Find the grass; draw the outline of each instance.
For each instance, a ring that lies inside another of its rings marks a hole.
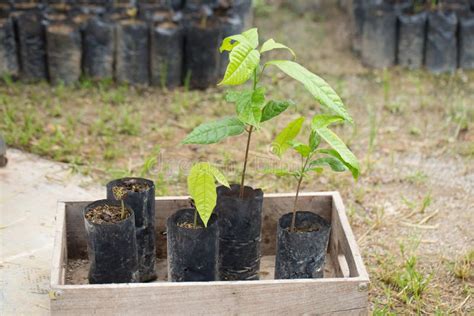
[[[275,39],[289,45],[296,51],[299,62],[319,74],[340,92],[357,125],[337,127],[337,131],[365,165],[359,182],[355,183],[348,174],[324,173],[305,180],[303,191],[339,190],[342,194],[372,282],[370,293],[371,311],[376,315],[401,315],[421,313],[469,313],[472,309],[472,260],[465,261],[466,242],[473,239],[470,226],[473,201],[471,177],[474,155],[474,111],[471,105],[474,98],[474,72],[435,76],[423,71],[408,71],[397,68],[382,70],[365,70],[350,51],[346,17],[335,11],[319,12],[327,18],[300,17],[286,10],[276,10],[264,1],[256,22],[262,37]],[[142,176],[155,180],[157,195],[186,195],[186,174],[191,163],[200,160],[211,161],[224,171],[230,182],[238,182],[243,154],[242,138],[236,137],[217,145],[203,146],[183,146],[178,143],[186,134],[201,122],[233,114],[234,109],[224,102],[221,88],[212,88],[206,91],[189,91],[189,85],[173,90],[140,89],[125,85],[117,85],[108,80],[93,82],[85,78],[76,87],[22,84],[7,78],[0,87],[0,130],[9,145],[55,160],[69,163],[72,171],[88,174],[101,184],[122,176]],[[280,99],[291,98],[297,105],[255,134],[252,145],[247,183],[270,192],[294,192],[294,182],[264,174],[264,167],[280,162],[270,153],[268,145],[280,129],[301,113],[308,117],[320,112],[319,106],[302,86],[268,68],[267,82],[270,87],[268,93]],[[400,252],[399,243],[409,244],[412,233],[422,235],[417,250]],[[446,264],[444,257],[453,258],[451,264]],[[290,158],[289,163],[297,162],[296,157]]]

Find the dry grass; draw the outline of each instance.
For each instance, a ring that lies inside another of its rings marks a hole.
[[[304,190],[340,190],[345,200],[351,222],[373,281],[370,296],[373,314],[451,313],[468,314],[473,312],[472,257],[468,264],[460,257],[473,251],[474,172],[474,73],[468,72],[436,76],[420,71],[407,71],[397,68],[373,71],[363,68],[350,51],[346,17],[336,10],[322,11],[317,15],[297,16],[285,10],[274,11],[265,7],[262,13],[272,12],[273,16],[259,16],[256,23],[263,38],[273,37],[295,49],[300,62],[327,79],[342,96],[356,122],[355,126],[338,127],[338,131],[358,156],[363,166],[362,178],[355,184],[348,174],[343,176],[326,172],[303,183]],[[0,128],[10,145],[57,160],[70,163],[72,170],[90,174],[103,183],[114,177],[131,174],[149,177],[156,181],[159,194],[182,194],[186,193],[185,176],[192,161],[209,160],[219,165],[231,180],[238,180],[243,154],[243,138],[237,137],[212,146],[183,146],[178,143],[190,130],[201,122],[233,113],[233,108],[224,102],[221,90],[212,88],[205,92],[180,89],[173,91],[119,87],[106,83],[96,84],[86,81],[74,88],[12,83],[0,87]],[[268,145],[281,127],[300,114],[310,117],[319,111],[319,107],[300,86],[271,69],[264,80],[270,86],[268,96],[292,98],[298,106],[265,127],[253,138],[248,183],[270,192],[294,191],[296,183],[264,174],[262,170],[267,164],[279,162],[271,155]],[[296,157],[288,157],[286,163],[297,162]]]

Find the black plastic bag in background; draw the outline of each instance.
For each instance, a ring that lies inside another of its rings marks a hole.
[[[116,63],[116,73],[115,73],[117,81],[134,85],[147,85],[149,82],[149,59],[148,24],[142,21],[131,19],[118,21],[116,42],[117,40]]]
[[[460,18],[459,27],[459,67],[465,69],[474,69],[474,14],[470,14]]]
[[[10,4],[6,3],[0,3],[0,18],[8,18],[11,11],[11,7]]]
[[[48,78],[46,62],[46,50],[45,27],[41,14],[41,12],[26,12],[18,16],[16,22],[18,32],[20,64],[20,79],[27,81],[31,81],[44,80]]]
[[[243,29],[246,30],[252,27],[253,23],[253,19],[252,0],[231,0],[231,13],[236,14],[238,15],[241,20],[243,25]]]
[[[51,83],[56,84],[62,83],[67,85],[71,85],[78,81],[81,75],[81,35],[78,26],[71,23],[55,23],[48,25],[46,33],[47,43],[48,70]]]
[[[391,8],[387,7],[374,7],[366,11],[363,27],[362,40],[362,62],[367,66],[378,68],[389,67],[394,65],[396,60],[397,40],[397,16]]]
[[[209,19],[204,27],[199,20],[194,20],[187,23],[186,28],[184,57],[185,61],[185,76],[190,76],[189,84],[192,89],[205,89],[212,85],[216,84],[218,80],[219,56],[219,49],[221,38],[221,32],[220,25],[216,19]]]
[[[7,75],[17,77],[19,73],[19,69],[17,52],[13,22],[10,18],[5,19],[0,19],[0,77]]]
[[[202,6],[207,6],[212,8],[217,6],[219,2],[219,0],[185,0],[185,4],[184,7],[185,11],[191,12],[200,11]]]
[[[226,16],[220,18],[222,27],[222,39],[232,35],[239,34],[243,31],[243,26],[242,21],[239,16],[235,15],[233,16]],[[229,62],[229,51],[225,51],[220,54],[219,71],[219,77],[222,78],[225,74],[227,66]]]
[[[436,73],[447,72],[455,72],[457,65],[457,41],[456,34],[458,21],[455,13],[451,12],[435,11],[437,12],[431,12],[428,16],[428,20],[425,57],[425,66],[431,71]]]
[[[85,27],[83,35],[83,69],[85,75],[93,79],[108,79],[113,78],[113,69],[115,49],[115,22],[98,17],[94,17],[88,21]]]
[[[175,87],[181,85],[183,74],[183,59],[184,37],[184,29],[178,24],[170,22],[165,22],[156,25],[152,30],[151,35],[151,54],[150,58],[151,78],[151,84],[156,86],[167,87]]]
[[[403,14],[398,17],[399,26],[398,47],[398,65],[412,69],[422,68],[424,55],[426,27],[426,12],[422,12],[417,14]]]

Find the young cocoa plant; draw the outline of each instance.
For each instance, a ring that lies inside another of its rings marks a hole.
[[[242,85],[248,81],[252,81],[251,88],[238,91],[228,91],[225,101],[236,104],[236,115],[211,122],[207,122],[195,128],[181,143],[188,144],[210,144],[219,142],[227,137],[239,135],[246,132],[247,136],[245,155],[240,184],[240,198],[243,198],[246,172],[252,133],[259,130],[264,122],[271,120],[286,110],[293,102],[289,100],[279,100],[267,99],[265,95],[266,88],[260,83],[265,70],[269,66],[275,66],[289,76],[303,84],[306,89],[311,93],[321,106],[337,115],[346,121],[352,122],[351,118],[347,112],[340,98],[330,86],[322,79],[294,61],[296,57],[292,49],[271,39],[259,46],[258,28],[253,28],[242,33],[225,38],[220,48],[220,52],[229,51],[229,62],[223,79],[218,85],[234,86]],[[261,62],[261,56],[275,49],[284,49],[290,52],[293,60],[272,60],[265,62]]]
[[[195,211],[193,227],[197,229],[197,218],[198,214],[206,228],[209,220],[216,205],[217,197],[215,182],[216,181],[225,186],[230,187],[225,177],[218,169],[206,162],[202,162],[196,164],[192,167],[187,179],[188,187],[188,191],[191,197]]]
[[[122,187],[117,187],[119,186],[112,188],[113,194],[116,200],[120,200],[121,202],[121,217],[122,221],[126,217],[124,200],[127,194],[126,189]]]
[[[307,143],[303,143],[295,141],[302,128],[305,118],[300,117],[291,122],[278,134],[273,143],[273,151],[280,157],[290,148],[294,149],[301,158],[301,165],[299,169],[295,171],[291,171],[286,169],[273,169],[267,171],[278,176],[292,176],[298,179],[295,198],[292,211],[293,214],[290,228],[290,232],[294,232],[296,219],[297,205],[301,184],[303,179],[309,176],[310,172],[322,173],[324,166],[330,167],[333,171],[342,172],[349,170],[354,178],[358,178],[360,170],[358,161],[354,154],[350,151],[341,139],[332,131],[328,128],[330,124],[343,121],[343,117],[332,115],[320,114],[313,117],[311,125],[311,129]],[[320,144],[323,139],[331,148],[320,148]]]

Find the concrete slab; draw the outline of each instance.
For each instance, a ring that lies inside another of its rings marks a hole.
[[[0,315],[21,315],[25,314],[38,315],[49,315],[49,300],[48,296],[50,267],[52,254],[54,225],[57,200],[64,200],[97,199],[105,196],[105,189],[95,184],[89,179],[79,175],[73,175],[65,164],[50,161],[13,149],[8,151],[8,165],[0,170]]]

